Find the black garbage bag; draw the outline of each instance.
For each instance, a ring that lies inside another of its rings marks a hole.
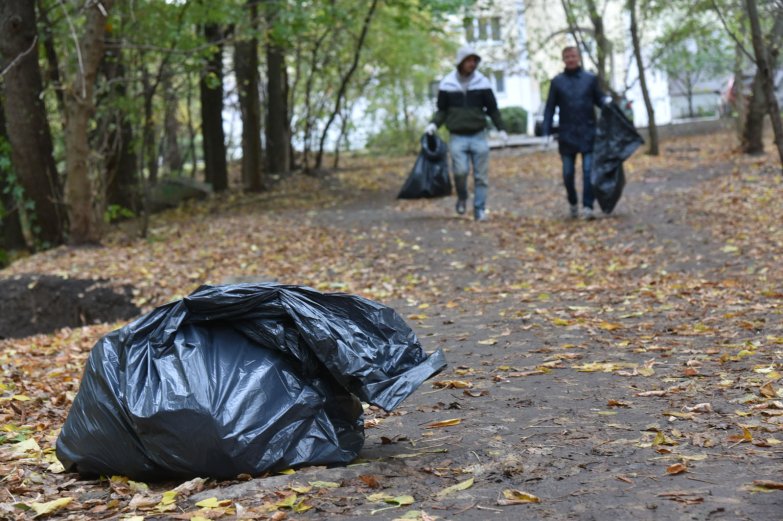
[[[620,198],[625,184],[625,177],[622,164],[644,141],[638,133],[632,123],[615,103],[611,103],[603,107],[597,129],[591,174],[591,179],[594,193],[603,212],[608,214],[612,212]]]
[[[435,134],[430,135],[424,134],[421,138],[421,150],[412,170],[396,198],[401,199],[413,199],[442,197],[451,195],[452,187],[448,165],[448,148],[445,142]]]
[[[310,288],[266,283],[202,287],[184,299],[163,306],[99,340],[91,351],[78,393],[57,440],[56,454],[67,470],[90,476],[119,474],[139,480],[157,480],[201,476],[227,479],[242,473],[256,474],[299,466],[348,463],[356,457],[364,442],[361,400],[391,411],[424,381],[446,367],[445,357],[440,349],[428,357],[411,329],[395,311],[376,302],[346,294],[324,294]]]

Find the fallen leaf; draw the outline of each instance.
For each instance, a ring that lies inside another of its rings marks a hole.
[[[314,488],[331,489],[340,488],[340,483],[328,481],[313,481],[308,483]]]
[[[766,480],[753,480],[753,484],[759,487],[770,489],[779,490],[783,490],[783,482],[779,482]]]
[[[443,380],[439,381],[436,381],[432,383],[433,388],[460,389],[469,389],[473,387],[473,384],[469,382],[460,380]]]
[[[474,478],[469,478],[469,479],[446,488],[442,490],[436,494],[438,497],[442,497],[452,493],[458,491],[464,490],[473,486],[474,482]]]
[[[677,463],[677,464],[670,465],[666,470],[667,474],[671,475],[675,475],[687,472],[687,468],[685,465],[681,463]]]
[[[532,494],[514,489],[505,489],[502,491],[503,499],[498,499],[497,503],[502,506],[531,503],[540,503],[542,499]]]
[[[69,497],[64,497],[44,503],[32,503],[28,506],[36,512],[36,517],[51,514],[67,505],[73,501],[73,498]]]
[[[682,409],[687,412],[705,413],[714,412],[710,403],[700,403],[690,407],[686,406]]]
[[[446,427],[455,426],[461,423],[462,419],[449,419],[445,420],[433,422],[427,425],[425,428],[429,429]]]
[[[777,398],[777,393],[772,385],[772,382],[768,382],[760,387],[759,391],[760,395],[766,398]]]
[[[210,498],[197,502],[196,506],[203,508],[218,508],[230,506],[233,502],[230,500],[219,500],[215,497],[210,497]]]

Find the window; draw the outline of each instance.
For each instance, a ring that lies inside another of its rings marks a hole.
[[[501,41],[501,22],[499,17],[482,17],[480,18],[465,18],[464,24],[466,40],[469,42],[482,41]]]
[[[495,91],[498,93],[505,93],[505,76],[503,71],[494,71],[493,76],[494,74],[495,86]]]

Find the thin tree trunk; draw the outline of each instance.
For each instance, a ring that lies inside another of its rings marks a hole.
[[[69,209],[70,233],[69,241],[74,244],[94,243],[99,241],[102,232],[100,217],[103,209],[95,206],[96,200],[101,200],[100,193],[96,199],[90,179],[90,148],[88,136],[91,118],[94,111],[94,101],[93,96],[97,72],[104,53],[104,34],[106,18],[103,14],[111,9],[113,0],[102,0],[101,5],[93,4],[86,8],[86,19],[80,44],[80,52],[83,62],[66,91],[65,99],[66,119],[65,130],[67,180],[66,185],[66,200]]]
[[[288,119],[287,112],[287,103],[285,98],[287,93],[285,67],[285,53],[281,45],[270,35],[266,47],[267,71],[267,103],[266,146],[267,170],[269,174],[280,174],[290,171],[290,130],[286,128]],[[273,27],[276,22],[275,3],[267,0],[266,13],[268,26]]]
[[[647,84],[645,69],[642,56],[636,13],[636,0],[629,0],[630,20],[631,27],[630,28],[632,38],[633,48],[639,74],[639,79],[646,110],[648,117],[648,130],[650,143],[649,145],[648,154],[656,156],[659,155],[659,148],[657,128],[655,120],[655,113]]]
[[[748,104],[747,116],[742,143],[742,149],[743,153],[753,155],[761,154],[764,152],[763,137],[763,121],[766,113],[764,92],[762,86],[761,71],[757,68],[751,88],[751,95]]]
[[[11,176],[11,169],[5,170],[0,168],[0,216],[0,229],[2,233],[0,237],[0,268],[4,267],[3,252],[26,249],[27,246],[22,229],[18,205],[13,196],[13,184]],[[6,129],[4,114],[2,94],[0,92],[0,158],[10,154],[10,146]]]
[[[601,87],[604,91],[609,91],[611,82],[607,77],[606,64],[607,57],[609,53],[609,41],[606,36],[602,17],[598,10],[594,0],[586,0],[590,19],[593,25],[596,43],[597,65],[598,80]]]
[[[189,140],[189,153],[192,166],[191,167],[191,177],[195,179],[198,167],[198,162],[196,144],[196,131],[193,122],[193,109],[192,105],[193,95],[193,81],[192,83],[189,73],[188,76],[188,84],[186,97],[187,115],[187,121]]]
[[[228,186],[228,182],[225,137],[222,123],[223,95],[222,42],[222,32],[218,24],[206,24],[203,29],[206,40],[213,43],[219,49],[209,57],[206,63],[206,69],[200,83],[203,146],[204,150],[205,178],[216,192],[225,191]]]
[[[342,79],[340,86],[337,92],[334,108],[327,121],[322,132],[314,169],[319,170],[322,166],[325,143],[331,125],[339,113],[341,105],[351,79],[358,65],[362,49],[374,14],[378,4],[378,0],[373,0],[364,19],[361,32],[355,48],[352,64]]]
[[[164,123],[163,127],[164,133],[162,157],[169,174],[180,175],[184,161],[179,144],[179,137],[180,123],[177,116],[179,103],[179,99],[178,94],[173,85],[173,74],[170,68],[167,67],[162,79],[165,109],[164,110]]]
[[[48,18],[48,14],[45,8],[43,0],[38,0],[38,9],[39,15],[43,28],[43,40],[44,48],[47,59],[47,79],[52,86],[54,90],[58,106],[61,116],[65,114],[63,91],[59,67],[59,60],[56,52],[52,26]]]
[[[38,40],[34,4],[28,0],[4,0],[0,5],[0,53],[5,63],[10,67],[3,78],[5,101],[6,128],[12,148],[12,160],[16,174],[24,191],[24,197],[34,203],[35,226],[40,230],[37,238],[45,244],[54,245],[62,243],[65,224],[65,213],[62,209],[62,191],[53,156],[53,148],[50,130],[42,97],[42,82],[38,59]]]
[[[107,84],[111,86],[107,94],[106,121],[100,126],[108,136],[107,150],[105,150],[106,188],[106,202],[110,205],[116,205],[137,212],[139,208],[139,191],[137,171],[137,158],[133,148],[133,129],[130,116],[124,108],[125,104],[116,102],[127,97],[127,79],[120,49],[107,50],[101,65],[101,71]]]
[[[142,63],[141,70],[143,102],[144,118],[142,134],[143,134],[142,140],[143,144],[142,149],[143,157],[142,164],[146,163],[147,173],[147,180],[151,185],[155,185],[158,180],[158,151],[155,136],[156,133],[153,103],[157,82],[153,85],[150,80],[150,75],[145,63]]]
[[[255,192],[265,189],[262,174],[262,163],[263,159],[261,143],[261,112],[259,86],[260,81],[259,73],[258,41],[255,35],[251,39],[239,40],[235,43],[235,66],[237,86],[242,117],[242,177],[244,189]],[[251,20],[251,27],[255,33],[257,29],[257,6],[258,0],[248,0],[247,4]]]
[[[750,24],[755,56],[761,82],[765,95],[767,103],[767,108],[772,125],[775,139],[775,144],[778,150],[780,161],[783,166],[783,125],[781,122],[780,109],[775,92],[773,75],[766,47],[763,39],[757,7],[756,0],[746,0],[747,11]]]

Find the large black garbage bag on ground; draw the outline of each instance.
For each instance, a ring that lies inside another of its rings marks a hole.
[[[142,480],[200,477],[231,478],[243,473],[256,474],[304,465],[348,463],[356,457],[364,442],[361,400],[391,410],[428,378],[440,371],[447,363],[440,349],[428,357],[403,319],[391,308],[353,295],[324,294],[310,288],[272,284],[239,284],[222,286],[204,286],[186,298],[161,307],[101,339],[92,349],[77,395],[57,441],[57,456],[67,469],[86,475],[123,475]]]
[[[398,195],[398,199],[411,199],[443,197],[451,195],[452,189],[448,165],[448,146],[436,134],[430,135],[424,134],[421,139],[421,150],[412,170]]]
[[[625,184],[625,177],[622,164],[644,141],[638,133],[632,123],[615,103],[611,103],[603,107],[597,129],[591,174],[591,179],[594,193],[603,212],[608,214],[613,210],[620,198]]]

